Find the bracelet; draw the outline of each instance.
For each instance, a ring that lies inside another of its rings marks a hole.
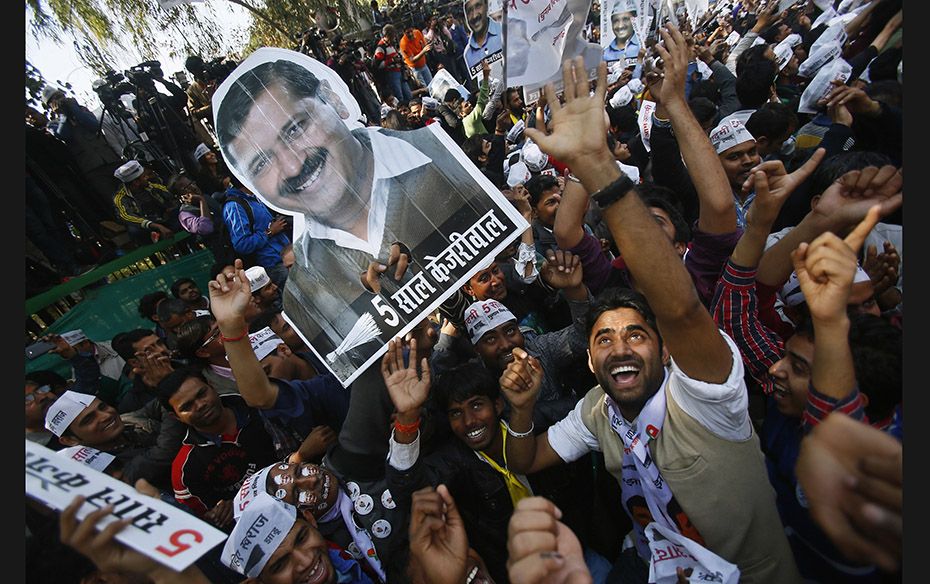
[[[512,430],[509,424],[504,424],[506,425],[507,433],[512,436],[516,438],[523,438],[531,436],[533,433],[535,426],[534,422],[531,421],[531,427],[525,432],[520,433]]]
[[[604,209],[624,197],[634,186],[633,182],[626,174],[622,174],[619,178],[592,195],[592,198],[600,209]]]
[[[414,423],[407,425],[401,424],[395,420],[394,427],[398,432],[410,434],[416,432],[419,428],[421,419],[419,417]]]
[[[227,338],[221,332],[219,338],[223,343],[240,341],[248,336],[248,328],[246,328],[241,335],[237,337]]]

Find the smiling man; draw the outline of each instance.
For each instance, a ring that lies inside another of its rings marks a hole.
[[[733,119],[723,121],[710,132],[710,140],[716,151],[733,193],[737,219],[737,227],[741,229],[746,227],[746,216],[749,208],[755,198],[755,192],[743,193],[743,185],[749,176],[751,169],[761,163],[762,159],[758,151],[756,140],[741,121]]]
[[[430,128],[401,132],[377,128],[355,128],[351,113],[359,108],[319,63],[294,52],[262,48],[245,61],[218,90],[217,131],[224,156],[239,177],[273,208],[297,216],[294,248],[295,264],[290,271],[283,298],[285,313],[322,356],[332,354],[331,366],[345,379],[380,346],[373,342],[358,350],[336,348],[366,312],[377,318],[384,343],[409,322],[391,296],[419,270],[427,255],[437,255],[448,245],[451,234],[463,232],[495,205],[484,189],[449,151],[449,146]],[[398,276],[391,267],[381,279],[378,267],[404,263],[404,254],[410,266]],[[381,296],[380,304],[373,303],[375,293]]]
[[[477,78],[481,71],[481,61],[486,58],[491,65],[503,59],[503,38],[501,24],[489,17],[489,0],[464,0],[463,7],[466,22],[470,32],[463,56],[467,67],[472,78]],[[495,65],[496,69],[501,65]]]

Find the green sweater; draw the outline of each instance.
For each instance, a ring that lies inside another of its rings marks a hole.
[[[489,85],[487,79],[482,79],[479,89],[479,94],[476,105],[470,113],[462,119],[462,123],[465,133],[466,139],[476,135],[482,135],[488,133],[482,119],[483,111],[488,102],[489,96]]]

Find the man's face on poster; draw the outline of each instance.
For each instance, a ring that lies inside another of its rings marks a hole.
[[[466,0],[464,4],[464,9],[467,23],[474,36],[481,37],[486,33],[488,25],[488,4],[487,0]]]
[[[618,43],[626,43],[631,37],[633,33],[633,20],[634,14],[628,11],[611,14],[611,26]]]
[[[324,224],[340,227],[351,217],[356,217],[369,200],[371,191],[359,188],[360,178],[366,175],[359,165],[364,151],[333,107],[318,95],[301,97],[281,83],[273,83],[257,96],[237,136],[231,141],[229,149],[237,166],[251,181],[259,193],[274,205],[286,210],[305,214]]]

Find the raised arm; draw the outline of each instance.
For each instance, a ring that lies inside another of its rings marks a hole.
[[[251,297],[251,289],[240,258],[235,260],[236,276],[230,277],[221,272],[216,278],[208,283],[210,298],[210,307],[216,319],[230,366],[233,370],[240,393],[248,404],[259,409],[267,409],[274,405],[278,396],[278,386],[268,378],[253,350],[248,337],[248,326],[245,320],[245,312]]]

